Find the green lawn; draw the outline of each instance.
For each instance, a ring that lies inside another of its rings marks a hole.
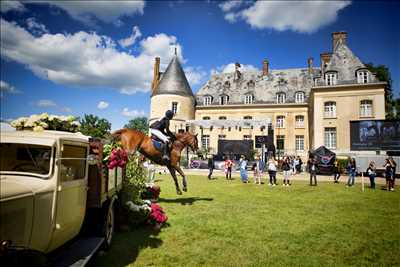
[[[167,174],[157,177],[157,182],[161,187],[161,197],[159,202],[166,211],[169,218],[169,227],[163,228],[159,235],[154,235],[146,228],[141,228],[131,232],[117,232],[111,250],[102,255],[98,255],[92,262],[93,266],[235,266],[400,266],[400,192],[373,191],[368,189],[363,193],[359,185],[353,188],[345,188],[344,184],[321,183],[316,187],[309,187],[306,182],[297,182],[291,187],[276,186],[272,188],[267,185],[242,184],[238,179],[227,181],[221,177],[216,180],[208,181],[205,176],[189,176],[188,181],[189,191],[181,196],[176,195],[172,180]]]

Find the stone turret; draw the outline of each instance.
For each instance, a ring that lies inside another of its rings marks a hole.
[[[149,121],[150,124],[156,120],[162,118],[167,110],[172,110],[176,113],[171,123],[170,126],[171,131],[177,132],[180,130],[185,130],[186,126],[186,120],[194,120],[195,104],[195,98],[176,54],[175,54],[161,78],[157,77],[154,77],[153,81],[154,88],[152,87],[150,116]],[[154,73],[156,76],[159,72],[159,64],[156,59]],[[154,82],[159,79],[160,80],[154,83]]]

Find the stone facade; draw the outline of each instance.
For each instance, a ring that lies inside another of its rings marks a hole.
[[[321,53],[321,67],[314,67],[312,58],[307,58],[307,67],[290,69],[271,70],[268,59],[262,60],[262,71],[253,71],[241,72],[238,62],[234,73],[222,73],[213,75],[199,90],[194,97],[176,57],[172,61],[163,75],[156,75],[152,96],[150,122],[163,116],[164,111],[172,107],[173,102],[177,103],[177,115],[170,130],[180,130],[189,129],[208,139],[202,142],[209,147],[210,153],[218,153],[218,139],[236,140],[253,139],[258,135],[267,135],[266,123],[272,126],[274,134],[273,139],[276,147],[279,139],[283,140],[283,153],[296,154],[305,157],[308,151],[325,145],[339,154],[350,153],[350,134],[349,125],[351,120],[385,119],[384,91],[385,83],[379,82],[376,78],[354,54],[347,45],[347,34],[344,32],[332,33],[332,52]]]

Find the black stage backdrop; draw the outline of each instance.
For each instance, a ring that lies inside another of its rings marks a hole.
[[[237,156],[241,155],[245,155],[248,160],[251,157],[253,145],[253,140],[218,140],[218,151],[219,155],[233,155]]]
[[[363,121],[350,121],[350,134],[351,150],[400,150],[400,120],[367,120]]]

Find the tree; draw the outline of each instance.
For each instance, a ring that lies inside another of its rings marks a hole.
[[[134,129],[142,132],[146,134],[148,133],[149,126],[148,121],[149,120],[145,117],[137,117],[137,118],[130,120],[126,125],[125,123],[124,128]]]
[[[385,87],[385,101],[386,119],[393,119],[397,116],[394,113],[394,108],[393,110],[394,105],[392,89],[392,83],[391,74],[388,68],[384,65],[376,65],[375,67],[373,63],[367,63],[365,65],[371,73],[373,73],[379,81],[383,81],[387,83]]]
[[[85,114],[83,119],[80,119],[81,128],[81,132],[86,135],[94,137],[102,138],[106,138],[110,133],[111,127],[111,123],[107,120],[91,114]]]

